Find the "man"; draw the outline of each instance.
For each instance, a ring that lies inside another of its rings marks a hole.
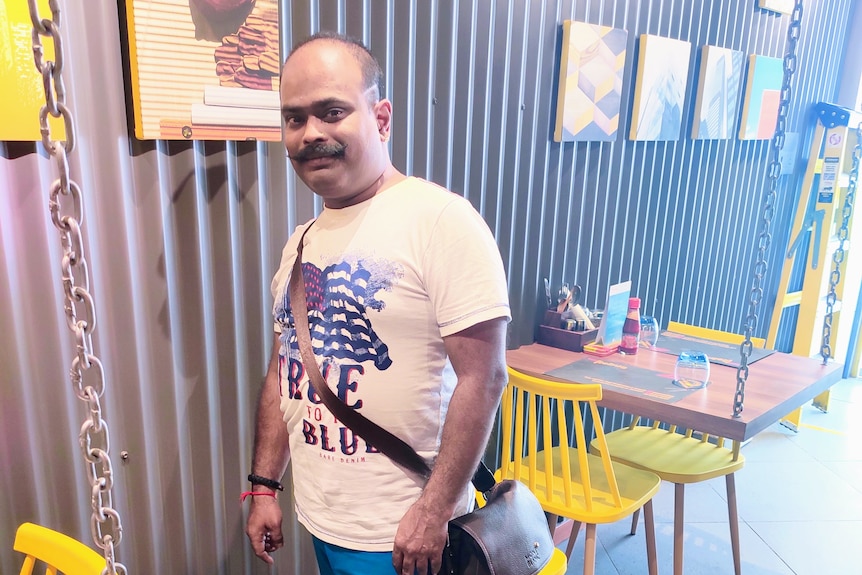
[[[381,95],[379,66],[365,46],[344,36],[319,33],[295,47],[283,66],[281,92],[285,147],[297,174],[324,201],[325,209],[316,221],[301,226],[288,241],[273,285],[276,340],[268,373],[259,397],[252,471],[253,492],[247,531],[256,555],[272,564],[271,552],[282,546],[281,511],[273,495],[290,459],[298,519],[311,532],[321,573],[424,574],[439,571],[448,520],[469,511],[473,492],[470,480],[486,444],[505,380],[505,337],[509,311],[504,271],[499,253],[487,225],[465,199],[428,182],[398,173],[387,154],[393,106]],[[411,445],[434,468],[427,482],[396,464],[335,420],[311,389],[296,343],[287,287],[300,235],[309,226],[302,255],[312,343],[322,374],[340,400]]]

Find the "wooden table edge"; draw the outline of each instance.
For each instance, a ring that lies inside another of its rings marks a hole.
[[[842,379],[843,365],[836,362],[827,363],[828,371],[814,382],[777,404],[748,420],[745,413],[744,405],[740,417],[733,417],[733,405],[729,401],[726,416],[694,411],[689,408],[681,409],[673,404],[654,401],[650,406],[652,412],[648,417],[700,430],[706,430],[731,440],[746,441],[829,388]],[[609,386],[603,386],[603,399],[598,403],[602,407],[629,414],[638,414],[633,406],[638,400],[637,396],[619,391]],[[534,375],[559,381],[568,381],[516,365],[512,367]],[[507,364],[509,354],[527,346],[507,350]],[[541,344],[535,343],[527,345],[547,347]],[[575,352],[565,352],[570,355]],[[548,366],[552,369],[556,366]]]

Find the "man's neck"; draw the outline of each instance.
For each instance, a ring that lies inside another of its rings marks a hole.
[[[376,179],[365,189],[357,194],[340,202],[325,202],[326,207],[332,209],[340,209],[359,204],[371,198],[385,190],[404,180],[407,176],[398,171],[392,164],[389,164],[382,174]]]

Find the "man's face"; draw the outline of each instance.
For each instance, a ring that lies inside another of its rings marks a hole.
[[[283,68],[280,93],[284,123],[284,143],[294,168],[301,179],[331,207],[344,207],[367,198],[363,194],[381,175],[389,164],[385,146],[391,118],[391,106],[387,100],[370,103],[377,93],[364,85],[360,64],[345,46],[335,41],[317,40],[303,46],[288,59]]]

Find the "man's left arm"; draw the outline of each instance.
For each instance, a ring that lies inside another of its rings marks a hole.
[[[444,338],[445,348],[457,376],[457,384],[450,402],[442,434],[440,450],[431,475],[422,494],[402,518],[396,534],[393,552],[393,563],[396,572],[405,575],[426,575],[430,561],[431,573],[437,573],[441,566],[441,559],[447,536],[447,524],[463,495],[465,485],[469,483],[483,454],[501,395],[507,381],[505,351],[507,318],[502,317],[481,322]]]

